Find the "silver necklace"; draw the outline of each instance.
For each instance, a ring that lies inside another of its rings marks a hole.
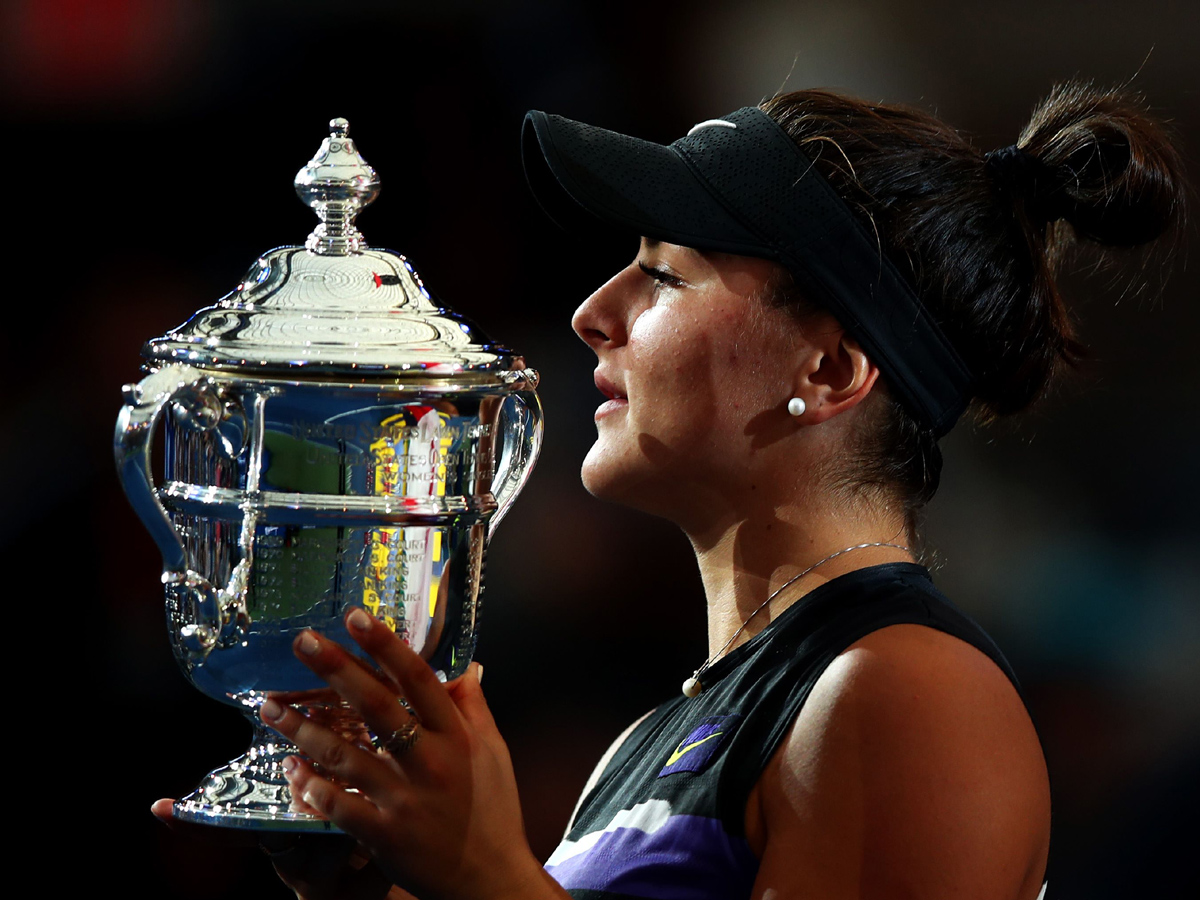
[[[837,551],[818,561],[784,583],[756,608],[719,651],[708,658],[692,675],[683,682],[682,691],[685,697],[692,698],[698,696],[704,690],[699,678],[717,659],[721,657],[746,628],[756,615],[764,609],[787,588],[822,565],[849,552],[867,548],[886,547],[897,549],[906,552],[911,552],[909,547],[888,542],[872,542],[847,547]]]

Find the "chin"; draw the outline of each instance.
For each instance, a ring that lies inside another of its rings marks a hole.
[[[612,461],[597,442],[590,449],[581,467],[581,480],[585,489],[596,498],[616,502],[621,502],[617,488],[620,481]]]
[[[625,454],[614,452],[598,441],[588,452],[581,469],[581,480],[586,490],[597,499],[626,506],[649,514],[670,517],[661,501],[662,473],[652,471],[649,462],[638,454]]]

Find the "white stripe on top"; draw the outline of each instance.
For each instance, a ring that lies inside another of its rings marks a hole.
[[[609,823],[603,829],[589,833],[574,841],[564,839],[544,864],[548,867],[557,865],[588,850],[595,845],[604,834],[613,832],[621,828],[633,828],[649,834],[659,830],[667,821],[671,812],[671,807],[668,801],[660,799],[652,799],[636,805],[630,809],[617,812]]]

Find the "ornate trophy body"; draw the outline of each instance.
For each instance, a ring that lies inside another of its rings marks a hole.
[[[335,830],[327,821],[289,808],[290,796],[279,763],[296,748],[260,725],[255,710],[270,691],[356,739],[370,739],[362,720],[291,654],[293,637],[310,626],[361,654],[345,632],[342,619],[349,606],[362,606],[384,621],[446,679],[463,673],[474,651],[487,540],[530,474],[542,442],[536,373],[456,314],[438,306],[404,256],[367,247],[352,220],[378,194],[379,180],[348,137],[346,120],[335,119],[318,153],[296,177],[296,190],[323,220],[302,247],[280,247],[261,257],[235,291],[144,348],[146,378],[128,387],[116,427],[115,454],[124,489],[163,554],[167,620],[174,652],[187,677],[201,692],[244,709],[256,732],[248,753],[209,774],[196,791],[175,805],[176,816],[190,821],[267,830]],[[151,437],[161,421],[164,441],[164,483],[155,486],[151,468]]]

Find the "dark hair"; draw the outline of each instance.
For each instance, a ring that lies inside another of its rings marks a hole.
[[[1044,394],[1057,368],[1077,362],[1083,353],[1054,277],[1069,248],[1081,241],[1106,248],[1142,245],[1179,226],[1184,216],[1183,162],[1164,129],[1146,114],[1142,97],[1124,90],[1101,90],[1087,84],[1071,83],[1057,87],[1036,109],[1015,146],[984,155],[956,130],[925,111],[890,105],[875,105],[826,91],[809,90],[779,95],[760,104],[787,132],[879,241],[883,252],[897,265],[973,373],[975,415],[984,421],[1023,410]],[[887,394],[882,411],[861,435],[848,478],[851,487],[875,487],[898,495],[914,532],[919,511],[938,489],[942,460],[935,436]],[[807,303],[784,286],[776,301],[802,313]]]

